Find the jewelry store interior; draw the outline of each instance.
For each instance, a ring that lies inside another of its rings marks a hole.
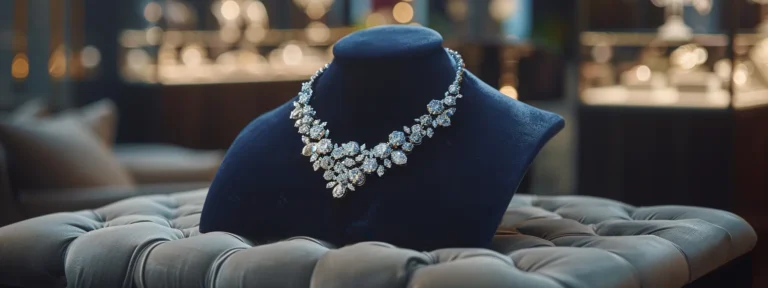
[[[213,287],[412,287],[768,287],[768,216],[768,0],[2,0],[0,12],[0,287],[113,287],[111,283],[141,287],[190,287],[190,283]],[[104,268],[103,261],[133,263],[118,267]],[[161,236],[160,227],[182,236]]]

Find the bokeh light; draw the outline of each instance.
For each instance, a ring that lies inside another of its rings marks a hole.
[[[413,7],[409,3],[405,2],[399,2],[394,6],[392,11],[393,17],[397,22],[402,23],[406,23],[410,22],[413,18],[414,14]]]

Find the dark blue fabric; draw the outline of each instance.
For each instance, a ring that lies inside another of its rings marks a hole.
[[[407,166],[390,168],[383,178],[369,177],[365,185],[341,199],[333,199],[320,172],[313,171],[308,158],[299,154],[303,145],[297,132],[288,116],[293,107],[289,102],[256,119],[245,128],[231,146],[211,187],[201,217],[201,232],[226,231],[239,234],[256,241],[264,241],[302,235],[323,239],[339,245],[371,240],[388,242],[403,247],[425,250],[449,247],[484,247],[489,243],[509,202],[528,167],[542,146],[564,126],[562,117],[532,107],[507,97],[468,73],[464,80],[452,127],[436,129],[435,138],[427,139],[410,154]],[[408,26],[389,26],[360,31],[343,38],[334,47],[335,61],[316,83],[311,104],[317,109],[317,117],[328,122],[332,140],[338,144],[352,140],[371,147],[380,142],[386,142],[389,132],[413,124],[413,119],[425,113],[428,100],[441,98],[454,77],[455,69],[451,60],[442,48],[442,37],[432,30]]]

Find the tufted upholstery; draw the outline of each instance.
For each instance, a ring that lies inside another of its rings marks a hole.
[[[340,247],[315,239],[297,237],[272,243],[253,243],[236,235],[218,232],[199,234],[197,227],[206,189],[168,195],[139,197],[125,200],[94,210],[46,215],[0,228],[0,285],[34,287],[168,287],[679,287],[750,251],[756,243],[756,234],[744,220],[728,212],[694,207],[670,206],[638,208],[610,200],[576,196],[549,197],[516,195],[510,204],[490,249],[454,248],[425,252],[397,248],[385,243],[372,242]]]

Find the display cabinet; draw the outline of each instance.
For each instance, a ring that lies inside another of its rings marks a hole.
[[[629,1],[587,0],[580,6],[580,60],[578,120],[578,193],[617,199],[635,205],[693,205],[723,209],[735,212],[749,221],[762,237],[768,237],[768,217],[763,208],[768,202],[768,103],[768,39],[764,1],[742,0],[635,0]],[[755,271],[768,268],[768,251],[760,246],[755,250]],[[768,286],[768,278],[755,272],[755,288]]]

